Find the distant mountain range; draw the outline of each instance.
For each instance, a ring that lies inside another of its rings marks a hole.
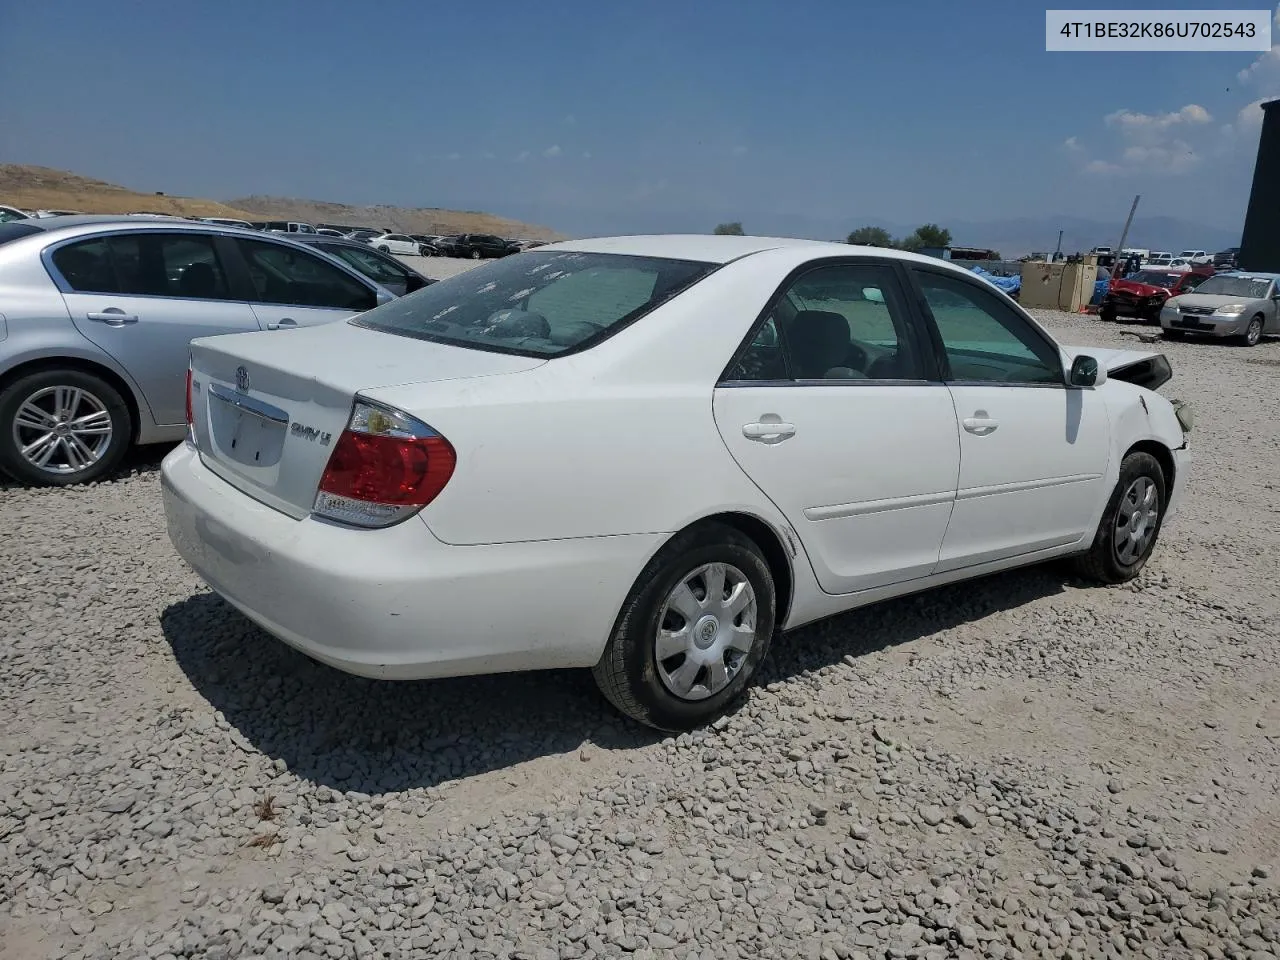
[[[784,213],[728,215],[688,210],[674,211],[651,209],[624,211],[571,210],[517,200],[498,203],[505,214],[531,222],[554,223],[559,230],[572,236],[678,232],[709,233],[718,222],[741,219],[749,234],[833,240],[844,240],[850,231],[861,226],[881,226],[896,238],[908,235],[920,224],[897,223],[870,217],[818,217]],[[985,220],[939,219],[940,225],[950,230],[956,245],[995,249],[1008,259],[1034,252],[1052,252],[1061,229],[1063,252],[1086,251],[1097,245],[1114,246],[1119,240],[1124,221],[1111,222],[1064,215]],[[1136,216],[1125,246],[1177,252],[1191,247],[1212,252],[1239,244],[1240,232],[1172,217]]]

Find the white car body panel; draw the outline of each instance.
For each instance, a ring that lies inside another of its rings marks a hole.
[[[386,248],[386,252],[402,255],[418,255],[421,246],[417,241],[398,239],[392,239],[393,235],[384,235],[370,238],[366,242],[376,249]]]
[[[320,660],[369,677],[422,677],[595,664],[639,572],[673,534],[710,515],[741,514],[771,531],[786,562],[792,591],[779,625],[789,628],[876,600],[1083,550],[1091,542],[1127,449],[1151,441],[1171,451],[1177,470],[1166,515],[1172,515],[1185,487],[1189,455],[1172,405],[1157,393],[1103,376],[1094,388],[919,385],[719,386],[720,375],[768,300],[791,271],[821,257],[886,256],[882,250],[816,242],[747,237],[635,237],[577,241],[540,248],[663,256],[728,263],[632,325],[581,353],[548,360],[437,344],[336,323],[279,336],[252,334],[195,341],[191,352],[202,390],[234,388],[239,365],[253,372],[247,392],[287,406],[294,422],[337,437],[356,394],[404,410],[442,433],[457,449],[457,468],[439,496],[417,515],[385,530],[354,530],[309,514],[328,453],[323,445],[289,434],[277,462],[265,467],[206,456],[214,423],[207,402],[196,403],[196,447],[184,443],[165,459],[162,476],[170,534],[181,555],[218,591],[266,629]],[[1112,371],[1153,356],[1143,351],[1062,347],[1064,366],[1083,351]],[[796,427],[786,442],[760,443],[742,433],[768,413]],[[971,434],[962,423],[982,410],[999,424],[994,433]],[[980,280],[937,260],[894,252],[893,256]]]

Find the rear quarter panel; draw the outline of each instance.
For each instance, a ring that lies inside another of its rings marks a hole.
[[[726,510],[751,513],[784,530],[787,523],[729,455],[712,417],[712,396],[716,380],[789,266],[750,258],[755,269],[735,270],[732,263],[605,342],[582,353],[553,360],[527,373],[370,390],[369,396],[414,413],[445,435],[457,450],[457,469],[442,493],[421,514],[432,533],[449,544],[470,544],[676,531],[705,515]]]
[[[68,359],[97,365],[110,371],[125,383],[142,418],[139,440],[149,442],[155,429],[151,412],[135,381],[124,368],[80,333],[73,323],[64,299],[52,282],[38,255],[47,242],[41,236],[15,242],[0,251],[0,300],[6,320],[3,326],[4,336],[0,338],[0,382],[5,381],[21,367],[34,362]]]

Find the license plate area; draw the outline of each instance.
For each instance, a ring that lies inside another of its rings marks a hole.
[[[285,412],[268,404],[231,394],[222,389],[210,389],[209,418],[211,438],[216,456],[222,461],[240,468],[240,472],[260,477],[263,471],[274,471],[279,465],[287,432],[288,418]]]
[[[1173,321],[1173,326],[1184,329],[1209,330],[1213,329],[1214,325],[1194,316],[1184,315],[1178,319]]]

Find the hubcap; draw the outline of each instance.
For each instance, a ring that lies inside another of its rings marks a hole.
[[[670,692],[681,699],[696,701],[706,699],[725,689],[740,671],[756,640],[757,606],[753,588],[743,572],[729,564],[711,563],[699,567],[684,577],[669,594],[664,603],[655,640],[655,660],[660,678]]]
[[[1126,566],[1136,563],[1148,550],[1155,535],[1160,508],[1158,489],[1150,477],[1143,476],[1133,481],[1121,498],[1117,513],[1114,540],[1117,558]]]
[[[1261,339],[1262,323],[1255,318],[1250,324],[1246,332],[1246,339],[1251,344],[1255,344]]]
[[[78,473],[99,461],[109,448],[113,432],[111,418],[104,403],[96,396],[81,388],[66,386],[45,387],[31,395],[20,405],[12,425],[13,439],[20,454],[30,464],[43,471],[56,474]]]

